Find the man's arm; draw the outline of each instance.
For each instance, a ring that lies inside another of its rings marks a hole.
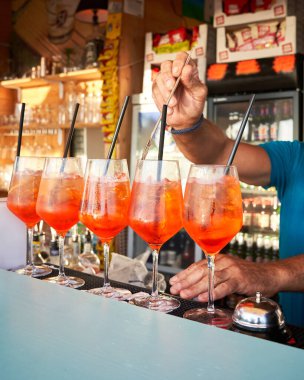
[[[300,255],[276,262],[262,263],[256,263],[248,262],[244,260],[220,254],[216,257],[214,299],[220,299],[232,293],[244,294],[249,296],[255,294],[258,290],[265,296],[269,297],[279,292],[286,291],[304,291],[304,255]],[[196,296],[202,302],[207,302],[208,298],[208,294],[207,290],[208,284],[208,270],[206,260],[202,260],[193,264],[185,270],[176,275],[170,279],[171,289],[171,294],[179,294],[183,298],[190,299]]]
[[[177,130],[181,130],[190,127],[199,120],[205,104],[207,93],[207,88],[199,79],[196,65],[190,60],[189,65],[183,66],[187,57],[186,53],[179,53],[173,62],[167,61],[161,65],[161,70],[156,79],[153,85],[153,96],[156,104],[160,110],[167,99],[175,83],[177,77],[181,74],[181,81],[176,91],[169,104],[167,116],[167,124]],[[194,131],[179,135],[174,135],[175,140],[182,153],[192,162],[202,164],[226,164],[233,145],[234,141],[227,138],[223,131],[218,127],[209,121],[204,119],[200,128]],[[271,167],[270,160],[265,150],[259,147],[241,143],[239,147],[235,158],[234,163],[238,168],[239,175],[241,180],[248,183],[258,185],[265,185],[269,184]]]

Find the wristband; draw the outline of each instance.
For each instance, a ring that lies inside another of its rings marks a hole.
[[[191,127],[178,130],[171,128],[171,134],[176,135],[180,135],[195,131],[196,130],[201,126],[203,119],[204,121],[204,116],[202,113],[198,121],[194,124]]]

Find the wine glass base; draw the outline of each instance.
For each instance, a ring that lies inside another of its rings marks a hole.
[[[108,287],[95,288],[87,290],[88,293],[107,298],[109,298],[123,301],[128,298],[128,296],[132,294],[129,290],[121,288],[115,288],[110,286],[106,286]]]
[[[177,299],[170,297],[162,295],[158,295],[157,297],[153,297],[151,296],[145,297],[135,298],[129,301],[131,304],[142,307],[147,308],[151,310],[167,313],[168,313],[180,307],[180,303]]]
[[[72,288],[78,288],[84,285],[85,283],[86,282],[82,279],[77,277],[69,276],[57,276],[53,277],[50,277],[43,280],[44,281]]]
[[[51,273],[52,271],[53,270],[49,267],[45,265],[38,265],[40,266],[36,266],[30,267],[32,266],[22,268],[15,271],[16,273],[33,277],[38,277],[45,276]]]
[[[195,309],[190,309],[184,313],[183,318],[184,318],[206,324],[221,328],[228,329],[232,326],[232,312],[225,310],[215,309],[214,313],[210,312],[207,309],[197,308]]]

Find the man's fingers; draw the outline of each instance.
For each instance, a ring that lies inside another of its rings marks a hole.
[[[206,265],[195,265],[197,266],[192,265],[190,269],[183,272],[186,272],[176,280],[172,282],[172,286],[170,290],[172,294],[177,294],[182,292],[183,291],[196,286],[197,283],[202,282],[202,281],[207,274],[207,270]],[[190,293],[192,294],[190,290]]]
[[[215,273],[215,287],[213,292],[214,300],[220,299],[230,294],[235,292],[236,286],[235,281],[229,277],[231,277],[231,272],[230,275],[228,270],[223,270]],[[208,292],[204,291],[206,292],[199,294],[198,299],[201,302],[207,302],[208,300]]]
[[[153,84],[153,91],[152,93],[153,99],[156,105],[161,112],[162,108],[162,107],[165,102],[164,99],[162,91],[160,89],[158,84],[156,80],[155,80]]]
[[[205,275],[205,272],[201,270],[196,270],[189,276],[185,279],[173,284],[170,290],[172,294],[177,294],[181,292],[182,290],[190,288],[196,284],[196,283],[200,282]]]
[[[175,77],[176,77],[180,76],[185,65],[185,63],[188,57],[188,54],[184,52],[181,52],[177,54],[172,66],[172,72]],[[189,63],[191,64],[191,59]]]
[[[221,299],[228,295],[232,293],[230,289],[232,289],[231,288],[227,282],[224,282],[215,287],[213,294],[215,300]],[[198,300],[201,302],[207,302],[208,300],[208,293],[205,288],[204,292],[201,292],[198,296]]]
[[[164,86],[169,92],[173,89],[176,80],[172,74],[172,61],[165,61],[160,65],[161,71],[160,69],[161,74],[160,76]]]
[[[181,281],[185,279],[199,268],[202,269],[205,267],[206,267],[206,260],[201,260],[198,262],[196,262],[190,265],[189,267],[170,278],[170,284],[172,285],[177,282]]]
[[[180,293],[180,298],[191,299],[195,297],[196,297],[202,293],[205,293],[208,289],[208,284],[206,280],[204,279],[202,279],[191,286],[181,290]]]

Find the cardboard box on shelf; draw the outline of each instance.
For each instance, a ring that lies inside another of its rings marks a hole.
[[[214,0],[214,15],[213,24],[215,28],[237,25],[245,24],[267,20],[286,17],[287,15],[287,0],[273,0],[271,5],[269,9],[259,11],[255,12],[251,12],[238,14],[228,15],[224,13],[223,4],[223,0]]]
[[[215,33],[212,33],[206,24],[203,24],[198,26],[198,37],[194,46],[187,48],[186,44],[180,51],[187,51],[196,62],[198,66],[199,74],[201,80],[205,79],[207,56],[209,61],[214,62],[215,52]],[[162,62],[169,60],[174,60],[179,51],[169,52],[170,48],[167,53],[157,53],[153,48],[153,33],[147,33],[145,43],[145,55],[144,70],[143,89],[143,93],[151,93],[152,87],[153,73],[158,70]],[[207,48],[207,43],[208,44],[208,51]],[[210,49],[209,47],[210,42]]]
[[[250,50],[234,50],[228,47],[227,38],[227,29],[223,27],[217,29],[217,48],[216,59],[217,63],[230,62],[240,61],[244,60],[277,56],[292,54],[299,52],[297,49],[296,26],[296,16],[291,16],[286,18],[286,25],[284,38],[279,39],[275,39],[276,43],[271,46],[273,47],[265,48],[258,48]]]

